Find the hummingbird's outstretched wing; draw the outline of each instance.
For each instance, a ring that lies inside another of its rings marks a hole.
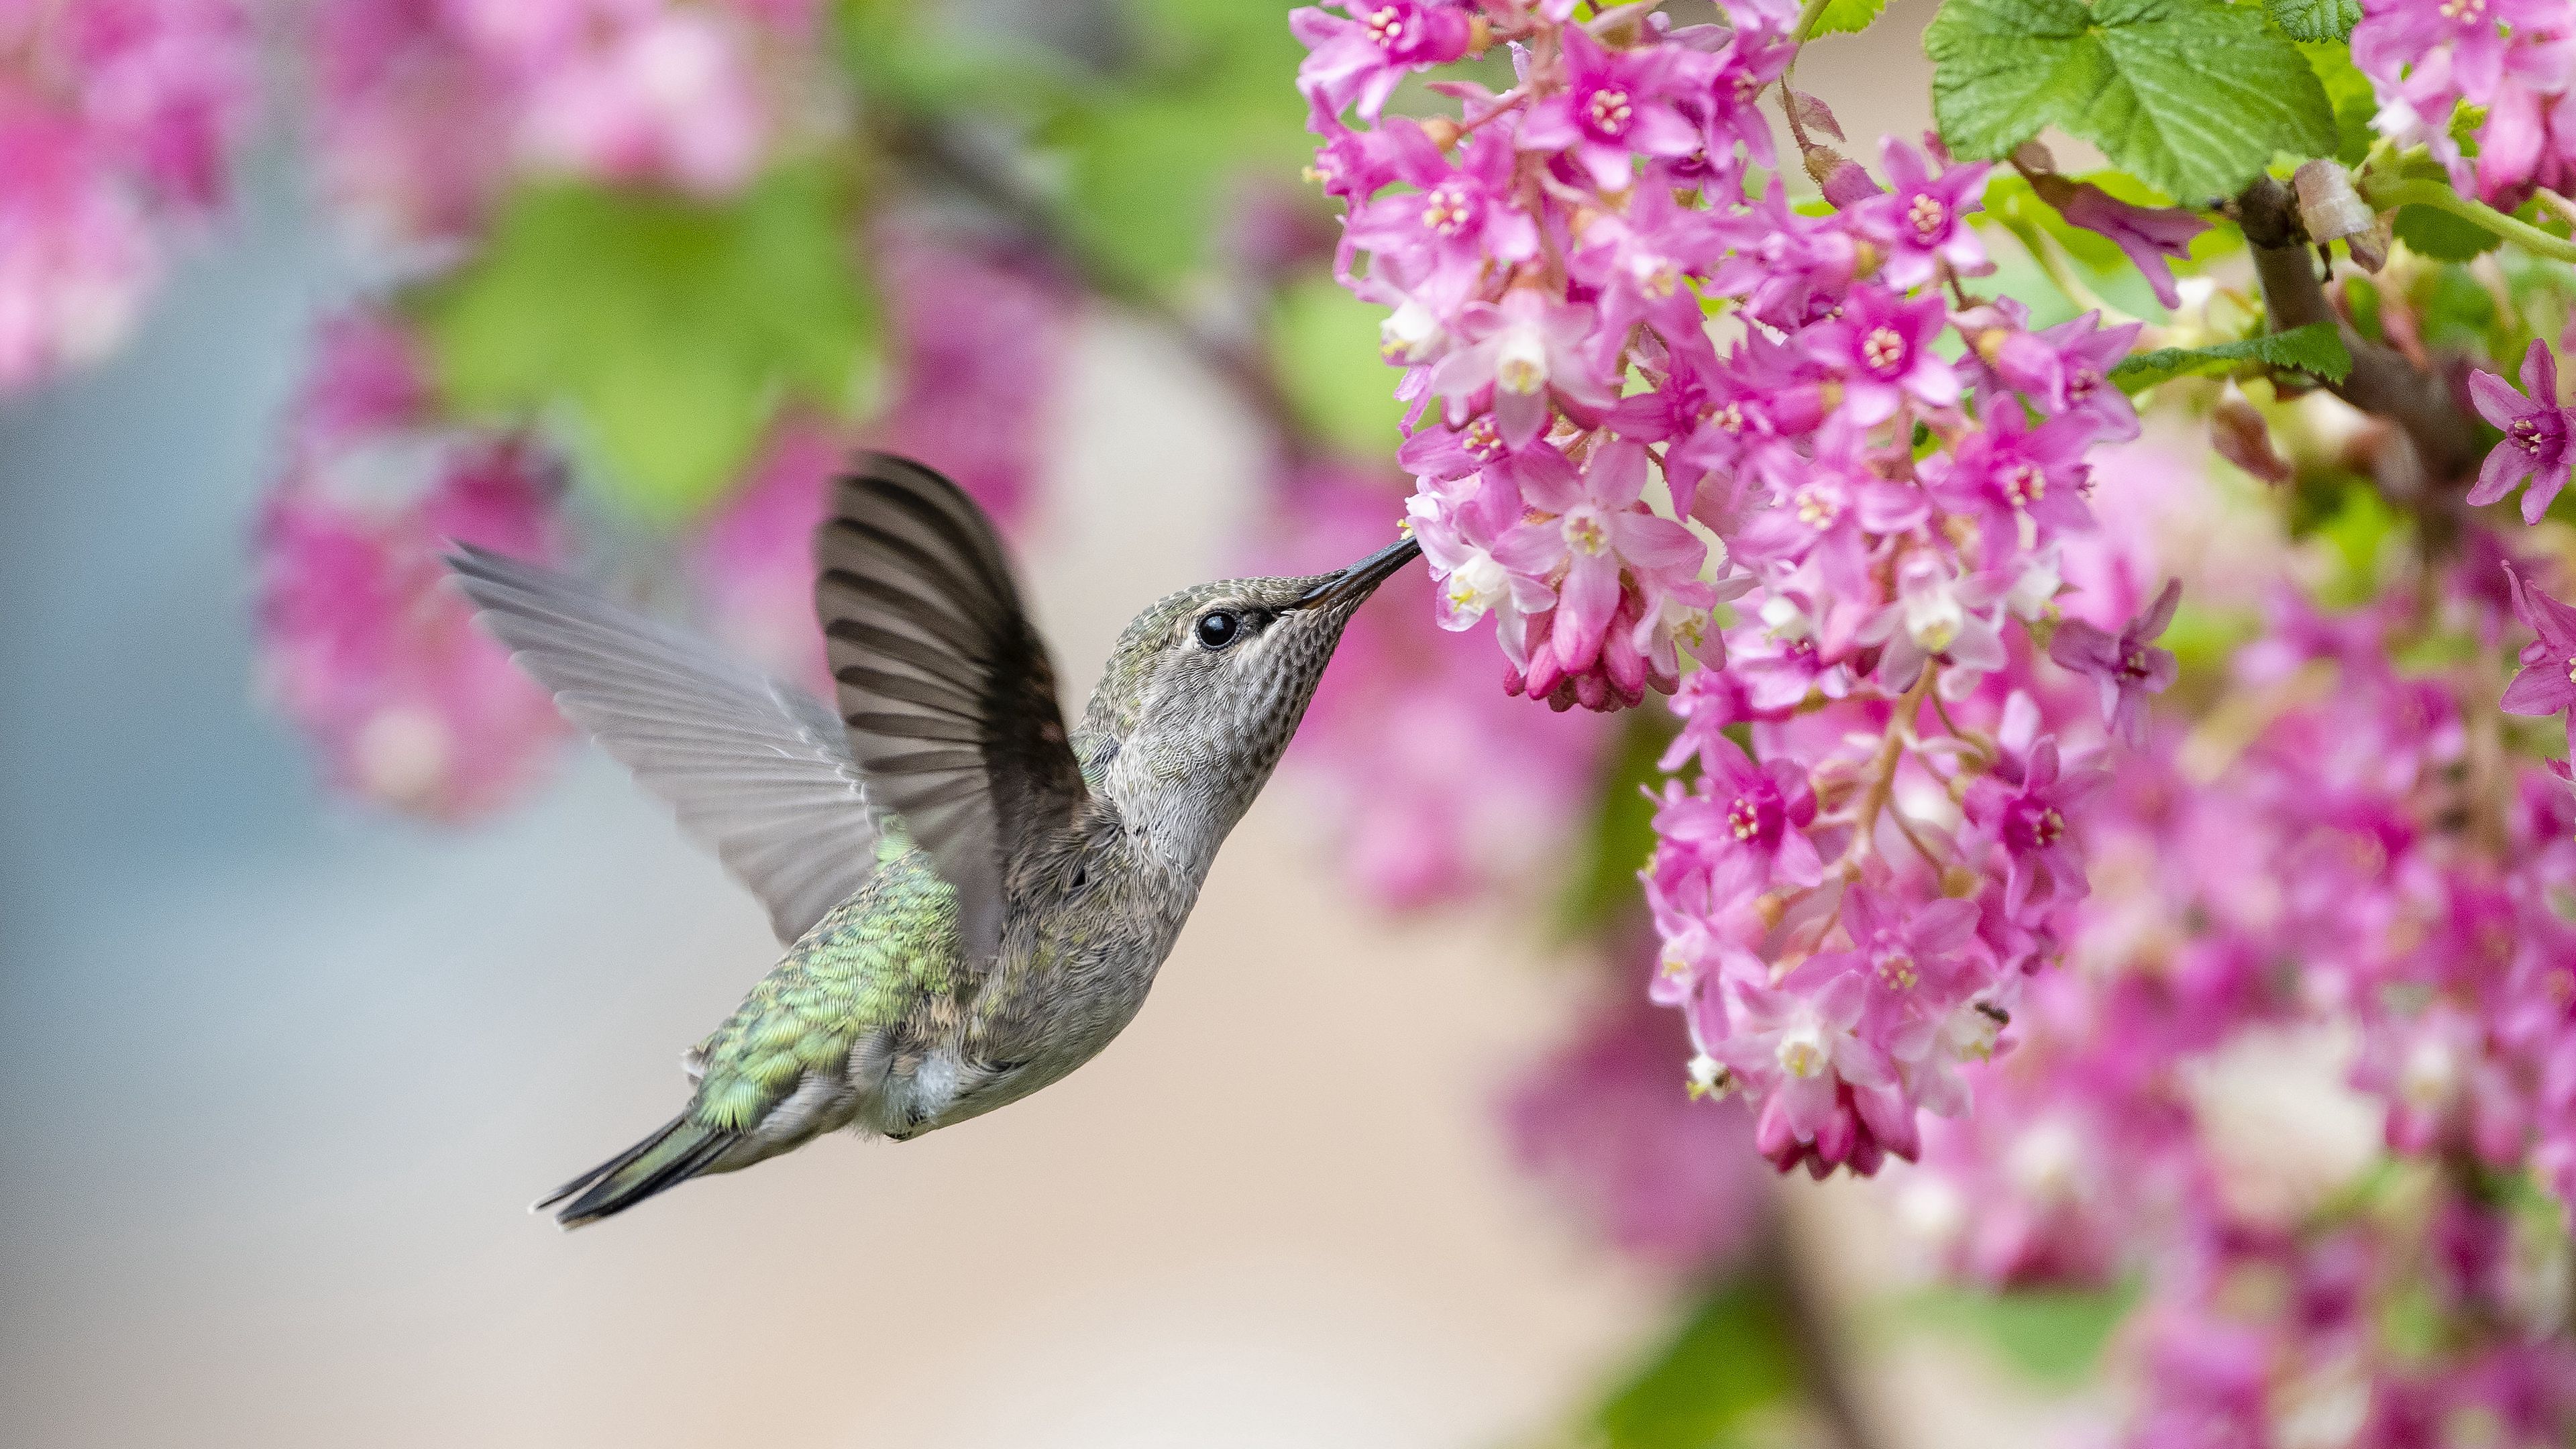
[[[966,959],[979,965],[996,953],[1004,909],[1004,865],[1022,842],[1069,819],[1087,795],[1056,697],[1052,662],[1023,608],[1007,562],[984,514],[956,485],[915,461],[870,453],[836,487],[834,515],[817,534],[817,603],[852,752],[876,804],[895,813],[957,894]]]
[[[715,851],[730,872],[761,900],[782,943],[792,943],[834,906],[854,894],[876,866],[878,829],[839,717],[812,694],[729,659],[711,645],[616,604],[585,584],[544,568],[461,543],[447,561],[486,629],[514,652],[518,662],[556,697],[559,707],[649,789],[674,806],[683,830]]]

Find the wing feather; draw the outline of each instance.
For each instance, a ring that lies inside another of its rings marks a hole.
[[[878,806],[895,814],[957,892],[969,959],[988,959],[999,943],[1006,859],[1036,833],[1069,819],[1086,794],[1057,703],[1052,662],[1026,614],[999,542],[979,509],[952,482],[909,460],[874,453],[837,486],[834,516],[817,531],[817,599],[850,750]]]
[[[629,610],[566,575],[461,544],[448,561],[482,623],[557,700],[559,707],[676,812],[684,831],[709,848],[764,905],[781,942],[792,942],[863,883],[875,865],[878,826],[841,720],[822,700],[725,657],[714,646]]]

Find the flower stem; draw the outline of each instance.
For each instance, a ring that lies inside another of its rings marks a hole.
[[[1872,851],[1876,824],[1892,793],[1893,780],[1903,756],[1906,737],[1940,666],[1928,660],[1917,678],[1897,702],[1871,766],[1871,773],[1855,813],[1855,836],[1832,868],[1853,879]]]
[[[2385,179],[2365,177],[2361,189],[2366,202],[2383,212],[2408,205],[2423,205],[2470,222],[2537,255],[2576,263],[2576,241],[2564,239],[2473,199],[2460,196],[2444,183],[2426,179]]]

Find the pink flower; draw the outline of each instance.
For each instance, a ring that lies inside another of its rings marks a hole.
[[[1453,426],[1490,407],[1504,446],[1514,450],[1526,448],[1547,431],[1552,400],[1596,418],[1613,404],[1616,396],[1597,371],[1590,344],[1598,318],[1591,307],[1550,299],[1534,288],[1515,288],[1499,304],[1471,302],[1460,313],[1456,330],[1462,344],[1434,365],[1430,387],[1446,399]]]
[[[765,148],[771,123],[760,94],[747,29],[719,10],[659,3],[629,4],[574,0],[562,28],[479,25],[477,39],[492,48],[519,90],[518,145],[529,161],[616,181],[654,180],[710,196],[731,193],[750,181]]]
[[[2193,238],[2208,228],[2208,223],[2185,208],[2146,208],[2122,201],[2091,183],[2074,181],[2052,172],[2039,172],[2029,178],[2036,192],[2060,213],[2069,224],[2099,233],[2111,239],[2149,281],[2157,297],[2168,309],[2180,305],[2180,294],[2165,258],[2187,258]]]
[[[1946,263],[1955,276],[1973,276],[1991,270],[1980,241],[1964,217],[1977,208],[1989,164],[1954,165],[1935,175],[1921,152],[1890,136],[1883,144],[1883,160],[1892,189],[1871,197],[1851,209],[1852,224],[1886,251],[1880,280],[1896,289],[1910,289],[1934,280],[1939,264]]]
[[[2146,740],[2146,699],[2167,689],[2178,675],[2174,654],[2151,645],[2169,626],[2180,597],[2180,580],[2175,579],[2115,637],[2080,618],[2062,621],[2050,643],[2049,656],[2062,667],[2097,680],[2105,720],[2112,733],[2135,748]]]
[[[0,83],[0,239],[0,393],[12,392],[56,371],[97,360],[122,340],[159,269],[157,249],[139,210],[75,122],[26,103]]]
[[[256,56],[249,15],[235,0],[75,0],[60,6],[52,30],[76,79],[83,123],[103,153],[147,180],[157,201],[201,213],[221,205],[227,195],[233,148],[249,119],[256,95]]]
[[[1984,408],[1983,428],[1968,435],[1945,460],[1927,460],[1925,471],[1945,507],[1979,517],[1988,568],[1999,566],[2012,551],[2031,551],[2063,533],[2091,528],[2094,518],[2083,500],[2089,486],[2089,471],[2083,459],[2092,437],[2081,421],[2060,417],[2030,428],[2019,402],[2006,396]]]
[[[1516,527],[1500,540],[1494,555],[1508,569],[1525,576],[1552,580],[1559,607],[1552,640],[1557,666],[1570,675],[1590,668],[1617,607],[1622,574],[1632,576],[1653,602],[1696,594],[1706,548],[1688,529],[1645,508],[1639,501],[1646,481],[1646,457],[1642,446],[1622,441],[1602,445],[1582,471],[1536,476],[1523,489],[1527,502],[1541,515]]]
[[[2526,582],[2508,564],[2506,568],[2517,616],[2539,636],[2523,652],[2523,667],[2507,687],[2499,707],[2506,713],[2534,716],[2556,714],[2576,709],[2576,610]],[[2570,746],[2576,746],[2576,714],[2569,715]]]
[[[561,483],[558,469],[521,437],[421,435],[427,390],[409,370],[409,347],[387,320],[361,312],[327,322],[315,370],[297,407],[290,465],[264,507],[258,543],[260,662],[265,690],[318,745],[335,785],[364,797],[436,819],[460,821],[485,815],[518,798],[539,777],[566,728],[549,695],[513,664],[505,648],[472,626],[469,605],[448,583],[441,556],[452,542],[470,542],[523,558],[553,560],[564,552],[552,508]]]
[[[2571,443],[2571,425],[2576,425],[2576,410],[2558,405],[2555,360],[2544,341],[2533,340],[2520,373],[2524,389],[2519,394],[2494,373],[2472,371],[2468,386],[2479,414],[2506,434],[2488,456],[2466,500],[2475,507],[2497,502],[2518,485],[2530,480],[2521,504],[2526,523],[2537,523],[2570,478],[2571,461],[2576,461],[2576,443]]]
[[[1970,783],[1965,802],[1965,812],[1981,833],[1998,847],[2005,858],[2004,910],[2019,915],[2027,904],[2080,900],[2087,891],[2084,860],[2073,828],[2083,802],[2105,784],[2108,776],[2094,768],[2064,769],[2054,735],[2027,736],[2038,720],[2025,695],[2015,695],[2021,741],[2013,741],[2015,711],[2007,710],[2007,747],[1991,773]]]
[[[1361,120],[1375,122],[1396,84],[1413,71],[1459,59],[1467,52],[1471,28],[1468,13],[1457,5],[1406,0],[1348,0],[1349,19],[1310,5],[1289,12],[1289,26],[1296,39],[1310,49],[1298,72],[1298,86],[1313,108],[1312,130],[1326,134],[1338,126],[1341,114],[1355,103]]]
[[[2126,394],[2107,381],[2109,371],[2128,355],[2144,324],[2132,322],[2113,327],[2102,327],[2098,312],[2089,312],[2038,333],[2037,339],[2059,350],[2064,381],[2064,416],[2086,423],[2100,442],[2122,442],[2139,436],[2140,427],[2135,407]]]
[[[1780,990],[1747,984],[1734,987],[1740,1029],[1725,1041],[1711,1044],[1709,1054],[1748,1089],[1765,1097],[1755,1126],[1756,1148],[1784,1173],[1802,1164],[1818,1179],[1847,1164],[1863,1176],[1875,1171],[1888,1152],[1911,1159],[1920,1148],[1913,1107],[1900,1094],[1892,1060],[1858,1033],[1867,997],[1863,977],[1813,961],[1791,973]]]
[[[1822,860],[1803,828],[1815,818],[1816,802],[1805,772],[1791,761],[1773,760],[1759,765],[1729,740],[1722,749],[1714,742],[1703,755],[1703,772],[1695,791],[1687,792],[1676,782],[1667,785],[1655,827],[1660,837],[1711,855],[1739,854],[1759,867],[1755,880],[1805,887],[1822,882]]]
[[[2403,69],[2446,49],[2449,74],[2461,91],[2483,105],[2502,77],[2507,59],[2518,38],[2567,23],[2564,7],[2547,0],[2392,0],[2365,0],[2362,20],[2353,27],[2351,46],[2356,66],[2373,77],[2399,75]]]
[[[1604,192],[1624,192],[1632,183],[1636,158],[1679,158],[1702,148],[1701,135],[1671,102],[1675,88],[1671,52],[1658,44],[1636,51],[1607,50],[1581,26],[1568,26],[1561,32],[1567,85],[1533,102],[1520,118],[1516,140],[1520,150],[1568,151]]]
[[[1910,400],[1925,407],[1942,408],[1957,402],[1961,391],[1955,370],[1931,349],[1947,321],[1946,308],[1936,295],[1907,301],[1877,286],[1860,286],[1846,298],[1841,317],[1806,328],[1799,339],[1809,356],[1842,383],[1841,411],[1854,423],[1865,427],[1886,421]]]
[[[1490,262],[1508,265],[1537,255],[1538,235],[1535,224],[1513,201],[1515,158],[1509,142],[1488,131],[1460,141],[1454,167],[1414,121],[1397,119],[1375,133],[1389,143],[1395,176],[1418,190],[1385,195],[1356,208],[1348,224],[1351,244],[1372,251],[1396,283],[1419,298],[1439,320],[1448,318],[1466,303]]]
[[[1954,567],[1927,551],[1909,554],[1897,569],[1897,598],[1877,613],[1859,632],[1859,642],[1884,646],[1878,671],[1887,688],[1900,691],[1910,687],[1928,663],[1938,661],[1945,667],[1940,683],[1946,697],[1962,697],[1978,676],[2003,667],[2007,661],[1994,603],[2003,591],[1993,579],[1961,578]]]

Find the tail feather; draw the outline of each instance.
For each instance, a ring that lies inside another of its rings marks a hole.
[[[538,1212],[564,1204],[556,1214],[558,1223],[567,1230],[607,1218],[709,1169],[723,1152],[737,1140],[737,1134],[699,1125],[683,1114],[621,1154],[579,1176],[531,1206]]]

